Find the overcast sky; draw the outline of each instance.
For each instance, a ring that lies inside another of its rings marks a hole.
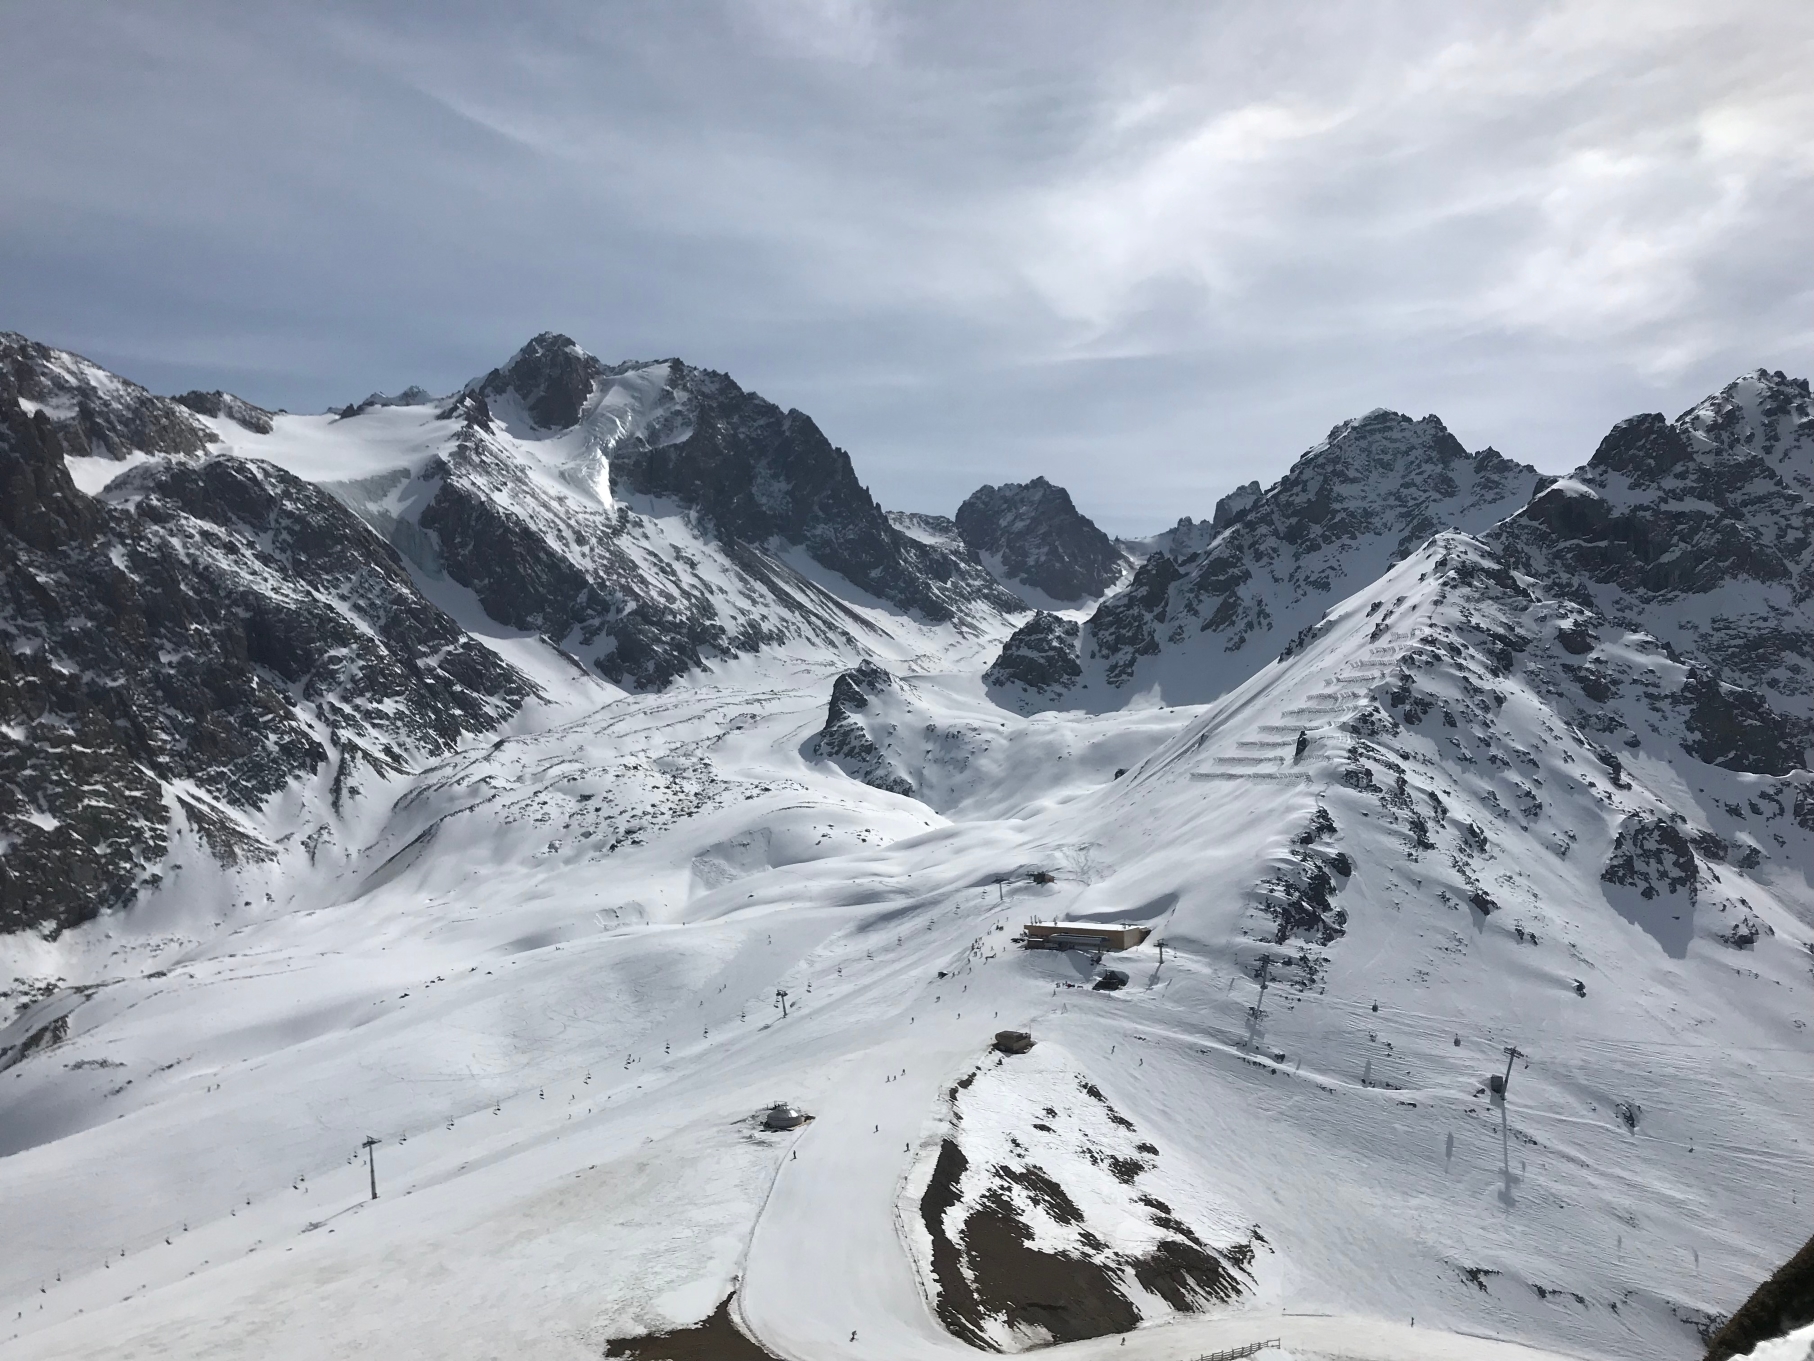
[[[221,386],[268,405],[311,410],[414,383],[449,391],[548,328],[609,359],[679,355],[814,416],[886,506],[949,513],[975,485],[1047,474],[1112,532],[1146,531],[1194,514],[1239,481],[1272,480],[1336,421],[1377,406],[1442,417],[1462,440],[1560,471],[1585,459],[1612,421],[1638,410],[1677,411],[1751,367],[1814,370],[1814,3],[1774,3],[1191,3],[819,0],[674,3],[40,3],[0,0],[0,327],[77,350],[160,391]]]

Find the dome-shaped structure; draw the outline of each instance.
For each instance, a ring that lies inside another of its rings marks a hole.
[[[769,1109],[763,1119],[767,1128],[773,1130],[793,1129],[807,1122],[811,1118],[798,1108],[786,1102],[778,1102]]]

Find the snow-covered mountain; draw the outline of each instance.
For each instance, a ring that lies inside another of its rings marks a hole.
[[[1210,520],[1200,521],[1184,516],[1173,526],[1154,535],[1138,538],[1121,538],[1116,541],[1119,547],[1137,562],[1143,561],[1157,551],[1175,559],[1182,559],[1205,548],[1262,498],[1264,490],[1256,479],[1240,486],[1218,499]]]
[[[809,422],[680,363],[607,365],[547,336],[453,398],[252,422],[204,410],[197,448],[143,457],[97,496],[60,476],[50,417],[6,401],[3,666],[6,867],[55,834],[99,857],[119,848],[71,822],[110,788],[142,788],[132,906],[0,937],[12,1017],[0,1030],[0,1277],[9,1356],[243,1355],[955,1357],[1042,1347],[1077,1361],[1158,1361],[1278,1338],[1298,1357],[1689,1357],[1806,1233],[1814,788],[1801,741],[1807,497],[1814,470],[1806,386],[1754,374],[1679,420],[1627,423],[1566,480],[1458,448],[1436,422],[1377,414],[1341,426],[1274,487],[1171,535],[1091,620],[1017,608],[948,521],[879,512]],[[1013,934],[1031,918],[1146,925],[1150,937],[1121,954],[1022,950]],[[1000,1029],[1030,1032],[1030,1051],[993,1048]],[[777,1100],[814,1118],[770,1130]]]
[[[301,837],[313,858],[348,835],[334,817],[373,762],[401,771],[511,719],[525,701],[573,686],[599,703],[619,691],[578,677],[651,688],[765,648],[823,672],[870,655],[906,660],[964,641],[995,643],[1020,605],[967,556],[924,544],[893,528],[810,421],[679,362],[607,368],[561,337],[539,337],[448,406],[411,405],[412,392],[317,417],[269,413],[222,392],[160,398],[71,354],[8,335],[0,352],[0,450],[12,488],[7,505],[10,781],[0,798],[8,854],[0,861],[0,927],[59,930],[125,903],[160,874],[174,837],[193,830],[224,856],[271,856],[274,844]]]
[[[69,462],[70,473],[85,487],[97,477],[103,482],[120,470],[114,464],[156,454],[192,455],[201,452],[215,436],[179,401],[159,396],[79,356],[39,343],[13,332],[0,332],[0,368],[9,384],[5,405],[9,413],[16,407],[28,416],[44,415],[47,425],[46,437]]]
[[[1814,509],[1814,419],[1807,382],[1758,369],[1669,422],[1656,414],[1634,417],[1614,427],[1585,466],[1548,489],[1491,536],[1512,565],[1590,604],[1619,626],[1645,630],[1694,663],[1690,684],[1696,755],[1715,764],[1781,774],[1808,763],[1814,736]]]
[[[1536,471],[1487,449],[1470,455],[1434,416],[1418,420],[1378,410],[1342,424],[1300,458],[1279,482],[1256,497],[1245,487],[1218,506],[1213,537],[1199,548],[1194,526],[1181,525],[1140,565],[1126,585],[1099,605],[1079,634],[1076,677],[1061,688],[1003,689],[1003,701],[1022,705],[1115,706],[1144,691],[1171,703],[1204,702],[1253,674],[1330,605],[1375,578],[1443,528],[1482,531],[1524,505],[1540,480]],[[1042,656],[1057,636],[1045,622],[1033,619],[1009,647],[1020,656]],[[1037,668],[1042,677],[1060,678],[1071,667],[1054,653]]]
[[[657,689],[688,673],[767,648],[802,646],[857,656],[894,645],[855,604],[886,605],[922,624],[986,630],[1023,606],[969,560],[897,530],[857,481],[846,453],[831,446],[806,415],[783,411],[718,374],[671,361],[606,366],[564,337],[544,333],[442,410],[367,407],[348,422],[400,417],[419,431],[417,447],[371,458],[367,475],[335,482],[333,489],[390,537],[421,570],[472,592],[485,615],[508,628],[542,634],[620,686]]]
[[[80,398],[73,428],[94,438],[180,435],[175,455],[133,465],[94,498],[75,487],[68,466],[102,456],[66,453],[72,434],[35,401],[20,401],[12,372],[0,368],[0,572],[8,587],[0,612],[0,708],[6,735],[0,746],[0,930],[54,933],[130,902],[165,871],[174,826],[190,829],[226,865],[275,857],[272,837],[294,838],[309,829],[283,826],[300,782],[315,782],[336,806],[358,790],[363,769],[406,770],[504,722],[534,691],[534,685],[465,633],[418,593],[392,550],[323,490],[270,465],[201,453],[204,435],[122,385],[97,384],[121,396],[112,409]],[[275,801],[284,811],[269,819],[247,821]]]
[[[1100,597],[1126,575],[1128,563],[1113,541],[1077,510],[1067,490],[1037,476],[1028,482],[981,486],[958,507],[953,523],[963,542],[1009,586],[1036,602],[1075,606]]]

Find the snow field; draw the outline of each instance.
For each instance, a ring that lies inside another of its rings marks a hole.
[[[70,1008],[68,1040],[0,1074],[10,1143],[0,1163],[0,1321],[16,1355],[596,1356],[607,1338],[698,1321],[740,1279],[739,1312],[763,1344],[785,1357],[968,1355],[931,1314],[911,1228],[919,1179],[951,1123],[947,1091],[982,1059],[995,1029],[1033,1027],[1041,1047],[979,1077],[979,1150],[1053,1099],[1061,1073],[1085,1077],[1160,1150],[1150,1184],[1214,1226],[1258,1226],[1270,1248],[1250,1297],[1221,1312],[1057,1349],[1082,1356],[1181,1357],[1276,1335],[1300,1355],[1530,1357],[1489,1335],[1586,1357],[1693,1356],[1697,1313],[1743,1297],[1801,1231],[1810,1163],[1806,969],[1788,943],[1805,892],[1782,867],[1744,889],[1779,934],[1733,952],[1696,922],[1679,957],[1592,877],[1629,806],[1681,797],[1632,763],[1619,790],[1514,676],[1489,721],[1461,708],[1467,655],[1417,673],[1469,726],[1356,732],[1419,625],[1445,609],[1416,558],[1335,611],[1297,664],[1271,666],[1208,709],[1009,720],[943,815],[805,758],[828,688],[732,683],[621,701],[460,754],[329,819],[318,864],[292,842],[279,861],[229,874],[196,862],[130,919],[95,922],[54,945],[66,977],[98,986]],[[1082,957],[1010,950],[1010,930],[1034,915],[1144,921],[1155,940],[1112,961],[1132,977],[1122,993],[1093,993]],[[1056,1140],[1036,1155],[1100,1216],[1113,1217],[1112,1192]],[[915,704],[936,724],[979,722],[963,684],[917,676]],[[795,1137],[757,1135],[749,1119],[781,1097],[816,1114]],[[1479,1091],[1510,1043],[1524,1052],[1503,1107]],[[382,1199],[369,1205],[356,1147],[377,1135]],[[1392,789],[1394,765],[1429,826],[1421,848]],[[1522,816],[1513,781],[1541,781],[1542,816]]]

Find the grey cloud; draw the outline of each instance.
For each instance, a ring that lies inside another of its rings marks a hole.
[[[444,389],[491,365],[532,332],[553,326],[609,357],[684,355],[817,416],[886,504],[948,512],[977,482],[1047,474],[1110,528],[1136,530],[1207,510],[1230,484],[1274,475],[1337,420],[1379,404],[1442,415],[1463,439],[1558,469],[1582,459],[1611,421],[1640,408],[1676,411],[1745,367],[1814,368],[1804,223],[1814,218],[1814,98],[1802,77],[1814,52],[1814,12],[1799,4],[1287,5],[889,4],[825,0],[726,5],[81,5],[15,8],[0,52],[2,324],[72,347],[163,389],[228,386],[263,404],[312,409],[411,381]]]

